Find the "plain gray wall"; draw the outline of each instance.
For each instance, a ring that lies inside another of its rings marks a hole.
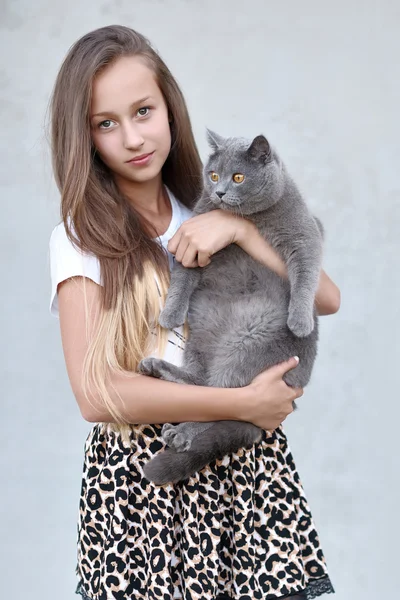
[[[58,68],[69,46],[80,36],[97,27],[117,23],[137,28],[151,39],[179,81],[186,96],[202,157],[206,156],[205,126],[227,135],[253,136],[263,131],[275,144],[315,213],[324,221],[327,234],[324,268],[342,289],[342,306],[339,314],[321,319],[321,344],[313,380],[300,402],[301,409],[285,421],[289,441],[315,519],[338,600],[371,600],[396,597],[398,560],[399,294],[399,105],[400,10],[398,0],[281,1],[85,0],[1,0],[1,88],[1,218],[2,348],[1,475],[1,597],[16,600],[72,600],[75,587],[75,541],[84,441],[91,424],[83,421],[69,387],[61,349],[58,321],[48,314],[50,288],[48,249],[49,234],[58,220],[58,195],[53,182],[43,125],[48,99]]]

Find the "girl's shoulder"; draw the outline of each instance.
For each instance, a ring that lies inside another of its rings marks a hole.
[[[67,279],[74,276],[86,276],[98,284],[102,284],[101,279],[100,264],[98,259],[95,255],[83,252],[73,245],[66,233],[65,227],[63,221],[55,226],[51,233],[49,243],[49,251],[51,282],[50,313],[54,316],[59,317],[58,309],[57,288],[58,284]]]
[[[92,254],[82,252],[79,248],[75,247],[68,237],[66,231],[64,223],[60,222],[52,231],[50,236],[49,247],[51,282],[50,312],[54,316],[59,317],[57,291],[58,284],[67,279],[74,276],[83,276],[87,277],[96,283],[102,285],[100,265],[99,258]],[[193,212],[175,197],[171,191],[167,188],[168,193],[172,204],[172,219],[169,227],[166,233],[158,239],[166,249],[169,240],[175,233],[181,224],[193,216]],[[69,223],[73,232],[73,227],[69,221]]]

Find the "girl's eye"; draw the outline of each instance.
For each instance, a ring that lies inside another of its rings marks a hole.
[[[244,175],[239,173],[237,173],[233,175],[233,181],[238,184],[243,182],[244,180]]]
[[[110,129],[112,125],[113,122],[110,120],[106,120],[98,124],[100,129]]]
[[[150,110],[150,108],[148,107],[143,107],[139,109],[138,112],[140,116],[147,116]],[[147,112],[142,112],[145,111]]]
[[[214,182],[218,182],[219,180],[219,175],[217,173],[213,172],[211,172],[210,175],[211,180]]]

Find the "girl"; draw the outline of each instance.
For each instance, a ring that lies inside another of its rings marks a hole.
[[[153,353],[181,364],[185,330],[163,331],[156,323],[168,286],[169,269],[174,259],[189,267],[206,266],[215,252],[234,242],[255,258],[285,276],[285,265],[249,222],[218,210],[191,218],[191,208],[201,189],[201,165],[184,99],[168,68],[143,36],[123,26],[109,26],[87,34],[72,46],[58,74],[51,103],[52,149],[54,173],[61,195],[62,222],[52,232],[50,244],[52,286],[51,313],[59,316],[64,355],[69,379],[83,418],[94,424],[86,440],[78,529],[77,591],[85,600],[172,599],[198,600],[233,599],[311,598],[333,590],[312,518],[281,424],[292,410],[292,401],[302,395],[302,390],[289,388],[282,380],[284,373],[298,364],[295,357],[262,373],[245,389],[221,389],[175,384],[136,374],[140,358]],[[248,420],[264,429],[263,439],[253,447],[219,459],[188,480],[176,485],[156,486],[143,478],[143,465],[163,448],[161,425],[166,422],[207,421],[226,419]],[[339,305],[339,290],[322,270],[316,301],[320,314],[335,313]]]

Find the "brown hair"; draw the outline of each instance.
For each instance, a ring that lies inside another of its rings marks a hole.
[[[122,425],[125,421],[108,394],[105,383],[110,369],[136,371],[138,363],[147,353],[153,319],[156,324],[159,310],[159,301],[155,273],[164,298],[168,287],[169,277],[168,259],[164,250],[141,225],[138,214],[116,186],[112,174],[94,150],[91,138],[89,117],[93,78],[122,56],[140,56],[154,73],[157,83],[166,103],[171,121],[171,150],[162,170],[162,180],[181,202],[191,208],[202,189],[202,167],[192,130],[186,104],[178,84],[165,64],[144,36],[127,27],[114,25],[94,30],[81,38],[71,47],[58,74],[50,103],[52,160],[55,179],[61,194],[61,215],[69,240],[82,251],[96,255],[99,260],[103,285],[101,289],[102,311],[100,326],[90,345],[84,368],[85,390],[92,383],[117,422]],[[156,326],[158,336],[165,341],[166,333]]]

